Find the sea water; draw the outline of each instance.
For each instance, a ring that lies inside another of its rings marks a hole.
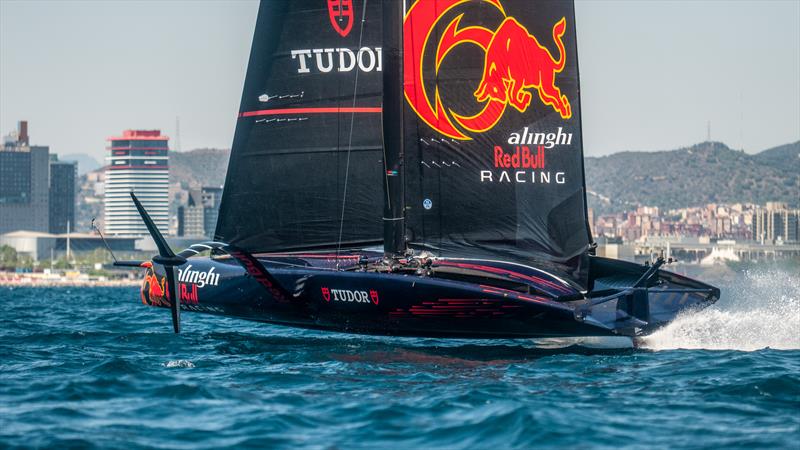
[[[0,288],[0,447],[109,448],[415,448],[718,448],[798,448],[800,441],[800,282],[796,273],[771,270],[742,272],[718,279],[724,297],[712,309],[685,316],[640,342],[641,349],[617,351],[545,350],[525,341],[481,341],[374,337],[300,330],[190,313],[183,314],[183,334],[173,335],[168,310],[142,306],[135,288]]]

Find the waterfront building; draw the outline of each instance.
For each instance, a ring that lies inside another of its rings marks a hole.
[[[205,236],[212,238],[215,231],[218,218],[220,205],[223,191],[221,187],[204,187],[201,191],[204,210],[204,222]]]
[[[178,236],[212,237],[216,226],[222,193],[222,188],[210,187],[204,187],[198,190],[190,190],[187,202],[187,204],[178,208]]]
[[[77,179],[77,162],[71,162],[59,161],[56,155],[51,155],[50,166],[49,205],[49,232],[57,234],[66,233],[75,229],[76,177]]]
[[[199,190],[189,190],[187,203],[178,207],[177,214],[177,235],[181,237],[198,237],[205,236],[203,221],[203,210]]]
[[[18,230],[27,230],[37,232],[47,232],[49,228],[49,146],[31,146],[29,142],[28,125],[26,121],[20,121],[17,129],[3,139],[3,144],[0,148],[0,234]]]
[[[125,130],[121,136],[109,137],[109,142],[105,183],[104,227],[107,234],[122,236],[145,236],[149,235],[129,195],[131,191],[135,193],[162,233],[167,234],[169,222],[169,186],[168,137],[160,134],[160,130]]]
[[[753,239],[759,242],[772,243],[777,241],[786,242],[800,242],[800,210],[790,210],[785,203],[768,202],[766,208],[759,208],[753,213],[752,226]]]

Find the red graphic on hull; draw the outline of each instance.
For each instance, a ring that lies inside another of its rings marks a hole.
[[[325,301],[328,302],[329,302],[331,298],[330,295],[330,289],[326,287],[322,287],[321,289],[322,295]]]
[[[289,302],[291,299],[277,286],[273,282],[274,279],[270,276],[262,269],[263,267],[256,258],[246,252],[230,249],[229,254],[240,262],[246,271],[250,275],[265,288],[267,289],[276,301],[284,303]]]
[[[379,295],[377,290],[370,290],[369,293],[371,301],[376,305],[380,304],[379,303]]]
[[[193,284],[180,283],[180,302],[184,304],[199,304],[198,293],[198,289],[197,285]]]
[[[389,316],[395,318],[475,318],[488,318],[512,315],[523,306],[510,304],[503,300],[488,298],[441,298],[434,301],[424,301],[407,309],[399,308],[389,312]]]
[[[168,300],[168,290],[166,280],[166,276],[160,279],[155,273],[151,263],[147,262],[142,267],[146,267],[145,274],[141,288],[141,296],[143,304],[154,306],[170,306]]]

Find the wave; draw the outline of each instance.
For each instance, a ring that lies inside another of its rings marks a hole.
[[[692,349],[752,351],[767,348],[783,350],[800,350],[800,276],[780,271],[744,271],[742,275],[736,278],[727,288],[723,287],[721,300],[714,306],[701,311],[689,311],[678,316],[673,322],[649,336],[642,338],[639,344],[640,348],[651,350]]]

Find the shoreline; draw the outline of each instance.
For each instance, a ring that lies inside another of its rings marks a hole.
[[[124,278],[118,279],[103,277],[104,276],[95,277],[79,273],[69,273],[62,275],[53,274],[33,273],[0,272],[0,287],[137,287],[141,285],[141,280],[137,278]]]

